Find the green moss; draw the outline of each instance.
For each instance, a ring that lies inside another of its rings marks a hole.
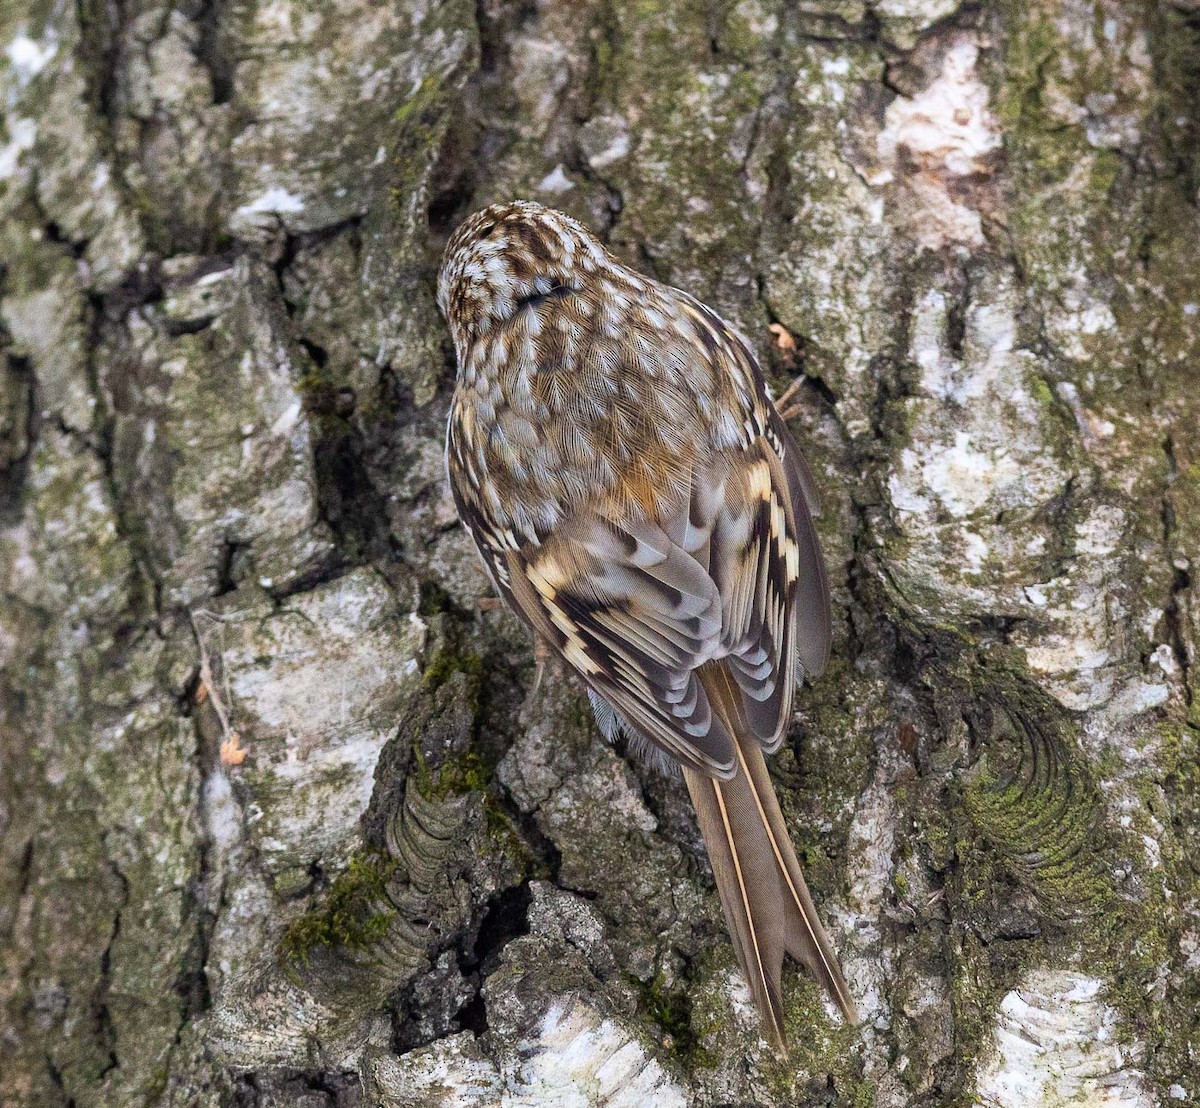
[[[484,659],[479,655],[470,651],[461,651],[448,643],[444,643],[427,663],[423,672],[423,686],[430,691],[435,691],[449,680],[456,674],[463,674],[466,679],[466,688],[473,711],[477,709],[479,687],[484,671]]]
[[[420,595],[418,605],[418,614],[426,619],[439,615],[456,612],[455,603],[449,592],[436,581],[422,581],[420,588]]]
[[[918,814],[918,832],[934,869],[953,867],[951,885],[964,910],[982,920],[1005,909],[1006,890],[1015,886],[1027,890],[1046,924],[1078,926],[1083,919],[1105,914],[1114,899],[1108,861],[1114,839],[1104,820],[1102,798],[1085,761],[1078,755],[1070,723],[1054,702],[1010,670],[993,668],[997,659],[990,657],[986,669],[941,670],[929,679],[946,711],[962,713],[975,750],[971,764],[956,775],[937,803]]]
[[[996,1011],[1002,996],[1016,980],[1019,967],[1011,961],[998,959],[974,931],[964,928],[959,932],[952,962],[950,993],[955,1029],[956,1063],[959,1074],[969,1074],[974,1068],[976,1061],[991,1041]],[[1040,961],[1044,949],[1038,941],[1027,943],[1021,955],[1030,966]]]
[[[864,1108],[874,1103],[874,1083],[862,1075],[861,1055],[853,1049],[860,1031],[842,1021],[833,1022],[825,1012],[821,989],[809,975],[787,968],[784,974],[784,1030],[790,1047],[787,1058],[772,1057],[764,1059],[763,1073],[774,1094],[773,1103],[797,1103],[796,1074],[801,1073],[812,1075],[825,1074],[836,1104]]]
[[[1123,897],[1117,902],[1114,923],[1105,933],[1109,941],[1096,970],[1106,979],[1105,1000],[1122,1014],[1124,1035],[1154,1045],[1148,1070],[1163,1092],[1170,1083],[1183,1082],[1194,1072],[1196,1052],[1200,1045],[1200,1008],[1196,975],[1178,971],[1187,909],[1200,892],[1200,877],[1195,866],[1196,827],[1200,825],[1200,735],[1186,724],[1164,721],[1155,737],[1161,746],[1153,761],[1155,772],[1137,783],[1136,792],[1144,807],[1129,809],[1134,831],[1150,834],[1163,846],[1160,866],[1153,879],[1140,883],[1136,896]],[[1158,988],[1165,967],[1172,967],[1172,982],[1165,996]],[[1173,828],[1175,833],[1163,834],[1163,828]]]
[[[307,866],[289,866],[274,875],[272,884],[276,895],[285,900],[296,899],[310,891],[313,883],[313,878],[312,874]]]
[[[552,872],[547,862],[535,854],[520,833],[519,829],[495,798],[489,792],[484,799],[485,826],[489,843],[516,866],[524,879],[551,879]]]
[[[1028,379],[1028,383],[1031,396],[1041,406],[1051,409],[1057,409],[1059,402],[1047,381],[1042,376],[1030,375]]]
[[[414,746],[417,788],[426,799],[439,800],[476,793],[481,795],[488,843],[517,866],[523,877],[548,877],[549,873],[544,864],[529,847],[516,825],[492,790],[494,766],[488,764],[473,750],[444,761],[437,769],[431,769],[419,747]]]
[[[1019,14],[1014,10],[1008,22],[1010,32],[1005,37],[1004,71],[1006,78],[996,102],[995,111],[1005,133],[1013,133],[1027,126],[1031,120],[1040,120],[1043,115],[1042,93],[1045,63],[1063,46],[1049,16],[1039,17],[1025,9]]]
[[[835,656],[824,675],[796,700],[803,724],[803,737],[792,747],[769,760],[772,776],[777,780],[780,803],[809,883],[819,897],[832,893],[840,879],[837,859],[843,856],[852,813],[846,801],[859,795],[867,780],[874,755],[873,729],[886,718],[886,706],[851,681],[849,662]]]
[[[456,757],[448,759],[435,770],[431,770],[422,751],[414,745],[414,754],[417,764],[417,784],[422,795],[430,800],[443,800],[449,797],[477,791],[486,791],[492,780],[492,768],[485,766],[475,751],[468,751]]]
[[[715,1060],[700,1044],[699,1036],[693,1022],[692,1002],[688,990],[684,988],[667,989],[664,974],[659,973],[649,982],[643,982],[627,974],[627,979],[637,992],[639,1012],[661,1030],[661,1040],[664,1045],[692,1066],[703,1067],[713,1065]]]
[[[381,940],[387,932],[396,911],[387,905],[386,886],[397,866],[396,861],[375,850],[363,852],[352,858],[346,870],[336,877],[320,903],[291,924],[281,938],[278,949],[281,960],[294,965],[307,965],[314,947],[337,947],[351,951],[363,950]]]
[[[394,112],[393,120],[396,130],[395,175],[392,182],[391,197],[393,209],[402,219],[409,220],[425,194],[427,174],[445,135],[449,120],[450,91],[436,77],[429,75],[424,78],[416,92]]]
[[[973,825],[992,847],[1012,878],[1031,887],[1041,904],[1065,917],[1098,912],[1110,902],[1113,891],[1098,848],[1105,845],[1106,836],[1101,825],[1099,795],[1084,765],[1061,735],[1042,727],[1043,715],[1024,717],[997,704],[991,706],[988,747],[963,782],[962,801]],[[970,857],[977,844],[967,842],[958,853]]]

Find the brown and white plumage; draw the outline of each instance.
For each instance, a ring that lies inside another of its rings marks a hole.
[[[557,650],[624,724],[680,762],[706,843],[737,952],[772,1042],[784,1044],[778,979],[785,950],[809,966],[851,1019],[854,1008],[802,878],[762,757],[779,746],[789,726],[798,671],[821,673],[829,653],[829,591],[812,518],[817,503],[811,476],[770,398],[746,340],[699,301],[621,266],[577,221],[535,204],[515,201],[474,214],[453,234],[439,275],[438,300],[450,326],[460,368],[446,440],[448,468],[459,512],[500,592],[538,636]]]

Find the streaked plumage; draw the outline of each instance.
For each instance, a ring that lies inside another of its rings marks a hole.
[[[440,272],[437,298],[451,330],[460,369],[448,427],[447,462],[456,504],[498,589],[538,637],[562,654],[611,713],[597,713],[603,727],[619,721],[679,761],[696,808],[737,952],[773,1043],[784,1045],[778,980],[785,949],[809,966],[852,1019],[853,1005],[802,878],[762,757],[779,746],[789,726],[798,665],[813,675],[825,668],[830,636],[828,586],[812,519],[817,504],[811,476],[770,398],[747,341],[707,307],[618,263],[578,222],[534,203],[495,205],[469,218],[451,237]]]

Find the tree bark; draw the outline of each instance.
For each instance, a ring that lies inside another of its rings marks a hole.
[[[720,1105],[1165,1104],[1200,1099],[1200,917],[1195,564],[1200,552],[1200,11],[1194,2],[817,0],[371,3],[367,0],[8,0],[0,10],[0,1105]],[[819,481],[835,611],[834,662],[800,694],[796,728],[771,767],[803,864],[864,1019],[847,1028],[800,972],[785,978],[791,1056],[779,1059],[763,1043],[731,950],[683,785],[598,738],[578,682],[553,668],[535,689],[531,644],[513,615],[479,608],[489,588],[454,514],[441,459],[453,357],[432,294],[445,237],[470,209],[529,196],[577,215],[628,262],[713,304],[749,335],[777,389],[803,378],[793,429]]]

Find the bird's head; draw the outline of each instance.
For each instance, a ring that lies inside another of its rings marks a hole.
[[[437,302],[449,325],[460,361],[473,341],[509,321],[520,311],[543,298],[579,290],[588,275],[611,263],[602,245],[577,221],[557,211],[527,200],[492,205],[467,218],[450,237],[439,271]]]

